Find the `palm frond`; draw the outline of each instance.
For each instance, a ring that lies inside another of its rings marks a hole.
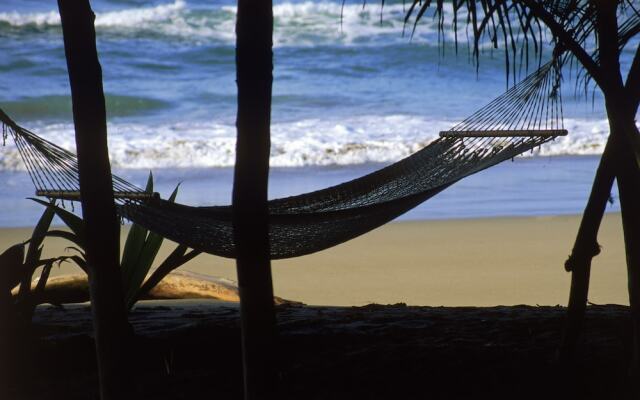
[[[420,21],[428,14],[437,20],[440,37],[448,25],[443,22],[447,19],[451,20],[456,50],[461,39],[457,33],[461,19],[465,16],[467,27],[467,44],[472,50],[472,58],[478,69],[484,49],[500,49],[504,52],[505,74],[508,81],[515,83],[522,72],[528,70],[530,63],[535,62],[540,65],[543,57],[550,56],[559,67],[568,66],[570,70],[575,70],[576,87],[580,86],[589,87],[594,78],[585,63],[588,58],[598,64],[596,25],[596,9],[592,1],[583,0],[454,0],[451,14],[443,1],[419,0],[412,0],[405,16],[405,25],[412,25],[412,34],[419,30]],[[636,0],[611,0],[617,2],[619,18],[619,48],[624,48],[636,34],[640,33],[640,6]],[[551,32],[550,24],[567,34],[563,37],[559,37]],[[576,60],[575,52],[568,51],[579,47],[584,56],[580,60]],[[557,68],[559,74],[562,68]]]

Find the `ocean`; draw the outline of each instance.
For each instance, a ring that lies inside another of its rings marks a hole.
[[[445,46],[438,46],[437,21],[425,17],[413,35],[404,23],[405,6],[401,2],[367,3],[356,2],[283,0],[274,2],[274,70],[270,196],[277,197],[305,192],[351,179],[409,155],[507,89],[503,53],[484,48],[478,72],[472,63],[465,43],[455,52],[453,31],[444,33]],[[234,163],[236,94],[234,56],[235,2],[227,0],[92,0],[107,103],[110,157],[116,173],[142,186],[152,169],[160,192],[166,195],[180,182],[179,202],[195,205],[229,204]],[[565,125],[570,134],[531,153],[464,180],[401,218],[416,219],[572,214],[582,211],[609,130],[598,91],[576,96],[575,86],[568,75],[563,90]],[[0,107],[25,127],[66,148],[74,149],[70,96],[59,17],[54,2],[41,0],[2,0],[0,8]],[[33,189],[13,142],[0,148],[0,227],[33,225],[42,209],[25,198],[33,196]],[[622,66],[629,66],[633,53],[623,53]],[[610,211],[620,210],[614,190]]]

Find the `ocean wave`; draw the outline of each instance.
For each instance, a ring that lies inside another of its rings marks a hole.
[[[186,2],[183,0],[176,0],[172,3],[164,4],[153,7],[127,9],[102,13],[96,12],[95,27],[108,27],[112,26],[127,27],[132,27],[151,22],[163,21],[173,17],[186,8]],[[59,12],[57,11],[21,13],[14,11],[0,13],[0,21],[12,27],[57,27],[61,24]]]
[[[390,163],[410,155],[437,138],[438,132],[450,128],[454,122],[441,120],[437,121],[419,116],[393,115],[389,116],[363,116],[340,120],[320,119],[308,119],[290,122],[273,123],[272,131],[271,167],[292,167],[360,164],[365,163]],[[157,126],[127,123],[114,123],[109,125],[109,143],[111,160],[114,168],[147,169],[207,167],[233,167],[235,156],[235,126],[209,122],[192,122],[187,123],[164,124]],[[608,134],[608,124],[606,120],[589,120],[565,119],[565,127],[570,131],[569,136],[563,137],[536,149],[526,156],[594,155],[602,153]],[[66,149],[73,151],[74,147],[73,127],[68,124],[45,124],[29,128]],[[8,142],[0,151],[0,170],[23,170],[24,166],[13,143]]]
[[[274,16],[274,46],[358,45],[401,43],[417,42],[438,45],[437,21],[425,16],[412,38],[412,22],[405,26],[406,7],[402,4],[370,4],[365,7],[360,3],[344,4],[340,2],[322,2],[307,1],[276,3],[273,8]],[[186,0],[176,0],[171,3],[165,3],[151,7],[131,8],[113,11],[96,12],[95,24],[102,37],[177,39],[191,41],[232,45],[234,41],[236,6],[220,6],[212,9],[192,6]],[[60,19],[57,11],[35,12],[0,12],[0,31],[4,29],[39,33],[52,29],[59,33]],[[452,43],[455,33],[445,25],[445,38]],[[464,35],[464,24],[460,24],[458,36]]]
[[[20,98],[16,100],[2,102],[2,108],[8,113],[18,120],[71,118],[72,112],[71,96],[66,95],[44,95],[44,96]],[[109,94],[105,94],[105,101],[109,117],[123,117],[147,114],[151,112],[169,108],[169,103],[164,101],[150,98],[132,96]]]

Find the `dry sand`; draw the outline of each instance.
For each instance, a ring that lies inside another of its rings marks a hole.
[[[364,305],[370,303],[390,304],[402,302],[410,305],[483,306],[524,304],[554,305],[567,303],[570,275],[563,270],[563,264],[573,244],[579,221],[578,216],[556,216],[550,217],[501,218],[392,223],[347,243],[316,254],[273,263],[275,294],[281,297],[316,305]],[[590,301],[597,304],[609,303],[628,304],[622,232],[619,214],[607,214],[599,238],[604,252],[594,260]],[[181,268],[186,270],[235,280],[234,261],[203,254]],[[0,249],[30,237],[30,228],[0,229]],[[44,256],[63,255],[66,244],[63,240],[47,239]],[[67,265],[54,270],[54,275],[80,272],[77,268]],[[165,256],[175,246],[168,241],[162,251]]]

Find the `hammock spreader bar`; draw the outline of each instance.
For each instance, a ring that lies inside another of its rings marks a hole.
[[[80,191],[62,190],[55,191],[51,190],[36,190],[35,195],[39,197],[45,197],[51,199],[56,199],[72,201],[81,201]],[[143,201],[154,198],[159,199],[160,197],[159,193],[155,192],[151,193],[138,191],[114,191],[114,199],[126,199],[138,201],[138,200]]]
[[[564,129],[545,129],[541,130],[481,130],[445,131],[441,131],[439,134],[440,137],[457,137],[461,138],[480,137],[549,137],[553,138],[567,135],[568,131]]]

